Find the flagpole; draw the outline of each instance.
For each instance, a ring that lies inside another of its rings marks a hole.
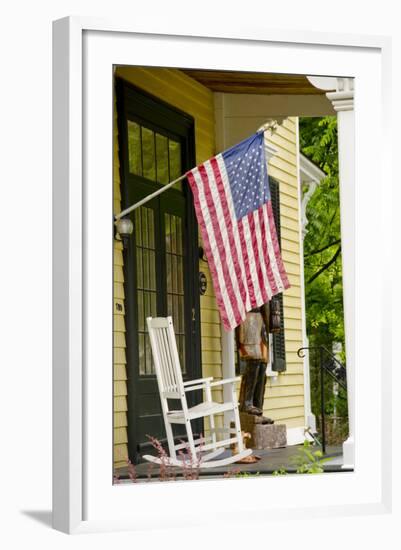
[[[141,206],[151,200],[155,197],[167,190],[186,177],[186,173],[181,176],[163,187],[155,192],[143,198],[143,199],[117,214],[113,217],[116,221],[120,219]],[[264,133],[269,129],[272,134],[276,131],[276,126],[280,123],[276,120],[270,121],[261,126],[257,131],[257,133]],[[268,156],[276,153],[276,150],[267,144],[267,150]]]
[[[186,177],[186,173],[181,176],[163,187],[155,192],[145,197],[141,200],[122,211],[118,214],[115,215],[115,221],[125,216],[149,201],[173,186],[177,183],[182,180]]]

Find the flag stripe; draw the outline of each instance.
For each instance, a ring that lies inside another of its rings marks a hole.
[[[238,285],[236,277],[232,277],[233,267],[231,254],[226,255],[226,250],[229,250],[228,241],[228,235],[224,225],[224,217],[221,206],[219,195],[215,185],[211,186],[208,182],[213,181],[213,176],[215,176],[211,162],[206,161],[199,171],[204,185],[206,201],[210,212],[210,218],[212,223],[209,227],[209,232],[214,232],[214,236],[217,247],[225,284],[222,290],[225,300],[230,302],[231,307],[235,322],[240,324],[242,316],[239,311],[237,299],[239,292]]]
[[[212,276],[216,299],[220,312],[224,326],[229,326],[230,323],[220,287],[220,283],[218,271],[209,237],[209,233],[207,229],[206,219],[208,218],[206,206],[202,189],[201,179],[197,167],[189,173],[187,175],[194,197],[194,205],[203,240],[203,244],[208,262],[210,271]]]
[[[261,302],[259,305],[266,303],[268,298],[266,292],[264,280],[262,272],[261,261],[259,254],[259,249],[257,239],[257,234],[255,226],[254,211],[247,215],[250,233],[250,246],[252,250],[254,257],[254,270],[257,277],[259,291]]]
[[[245,263],[241,243],[238,224],[235,217],[234,205],[231,193],[230,185],[226,168],[222,155],[217,155],[216,159],[222,178],[222,180],[227,201],[228,210],[226,220],[226,224],[228,227],[229,217],[232,225],[234,242],[235,245],[234,250],[234,260],[238,275],[239,283],[240,287],[243,286],[244,294],[241,293],[246,312],[251,309],[251,302],[249,294],[249,290],[246,284]],[[236,260],[238,260],[239,267],[238,265]]]
[[[286,274],[282,260],[275,224],[274,217],[271,200],[267,202],[267,208],[270,228],[270,232],[273,244],[274,250],[274,254],[276,261],[277,266],[280,274],[280,280],[284,289],[289,288],[290,285]]]
[[[266,164],[263,147],[263,134],[258,133],[230,149],[205,162],[186,174],[194,196],[195,209],[211,274],[223,325],[226,330],[231,330],[245,319],[248,311],[267,302],[271,297],[289,287],[289,283],[283,264],[274,221]]]
[[[268,245],[266,235],[267,231],[266,227],[265,218],[266,205],[263,205],[262,209],[259,209],[258,213],[260,222],[261,232],[264,237],[263,240],[262,245],[264,260],[264,264],[265,264],[270,288],[271,290],[271,295],[274,295],[278,293],[278,289],[275,280],[271,265],[271,262],[268,250]]]
[[[277,290],[277,293],[282,292],[283,288],[281,283],[279,270],[277,264],[271,233],[270,224],[269,213],[267,207],[266,207],[263,212],[265,224],[266,232],[266,239],[268,251],[269,258]]]
[[[244,276],[245,270],[239,241],[238,228],[231,221],[235,219],[234,212],[234,206],[231,197],[230,188],[226,186],[228,182],[226,177],[225,166],[222,157],[219,155],[210,161],[215,176],[226,229],[229,240],[231,254],[227,255],[229,256],[230,273],[233,268],[232,278],[236,277],[237,286],[241,300],[239,304],[239,309],[241,313],[241,321],[246,313],[245,306],[250,301],[244,283]]]
[[[244,260],[245,269],[247,284],[249,289],[250,301],[250,307],[252,308],[256,307],[256,303],[258,302],[259,296],[257,293],[258,289],[259,288],[255,288],[255,282],[253,274],[253,255],[249,256],[251,251],[249,247],[249,226],[247,223],[247,218],[245,215],[238,223],[240,238]]]
[[[266,266],[264,259],[262,244],[262,236],[260,224],[259,220],[259,216],[261,208],[259,208],[253,212],[253,218],[254,228],[256,239],[256,245],[258,253],[258,258],[260,270],[261,283],[262,287],[262,294],[265,304],[271,297],[271,290],[269,282],[269,279],[267,275]]]

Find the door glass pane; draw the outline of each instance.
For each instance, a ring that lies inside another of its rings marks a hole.
[[[139,371],[140,375],[149,375],[154,374],[154,365],[147,330],[146,317],[157,315],[156,298],[156,271],[155,234],[154,212],[151,208],[141,207],[135,213],[136,255],[137,302],[138,326],[138,345]]]
[[[169,139],[169,162],[170,182],[176,179],[182,175],[181,150],[181,144],[178,142]],[[173,187],[182,190],[182,182],[179,182]]]
[[[182,221],[180,217],[165,213],[166,240],[166,262],[167,284],[167,314],[172,316],[182,371],[186,374],[185,355],[185,330],[184,307],[184,282],[183,265],[184,265],[181,227]]]
[[[161,135],[156,133],[156,153],[157,175],[157,181],[162,184],[166,184],[169,183],[169,174],[168,151],[168,141],[167,137]]]
[[[130,173],[137,175],[142,175],[142,163],[141,156],[142,158],[141,147],[141,132],[139,124],[132,121],[128,121],[127,132],[128,130],[128,149],[129,169]]]
[[[166,213],[165,216],[165,232],[166,246],[166,250],[167,252],[171,252],[171,233],[170,218],[169,214]]]
[[[156,175],[155,152],[155,139],[154,132],[148,128],[142,127],[142,150],[143,172],[143,176],[149,180],[156,181]]]
[[[143,258],[142,256],[143,252],[141,247],[137,246],[136,250],[137,270],[137,288],[139,289],[143,289]]]

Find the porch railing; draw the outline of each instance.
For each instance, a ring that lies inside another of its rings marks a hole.
[[[306,350],[311,351],[316,354],[318,361],[320,380],[320,405],[321,427],[321,443],[323,455],[326,453],[326,413],[325,408],[326,404],[325,393],[325,377],[328,376],[332,378],[342,389],[347,390],[346,366],[340,361],[323,345],[318,346],[304,347],[298,349],[297,356],[304,359]]]

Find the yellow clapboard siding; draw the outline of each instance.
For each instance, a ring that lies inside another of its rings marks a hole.
[[[114,397],[114,411],[117,412],[126,412],[128,409],[127,404],[127,400],[125,396],[116,396],[118,397]]]
[[[125,298],[124,287],[122,283],[118,283],[114,282],[114,298],[124,300]]]
[[[113,255],[114,275],[114,305],[113,328],[114,362],[113,366],[114,388],[114,463],[126,463],[128,457],[127,438],[126,426],[127,426],[127,405],[126,396],[127,392],[125,379],[127,379],[125,364],[125,330],[124,313],[125,313],[124,302],[123,251],[122,242],[114,239]],[[113,189],[113,208],[115,214],[121,211],[120,170],[118,152],[117,115],[116,105],[114,102],[114,136]],[[115,351],[122,348],[123,353]]]
[[[125,349],[121,348],[114,348],[114,363],[117,363],[122,364],[126,363],[126,358]]]
[[[299,254],[287,251],[288,250],[282,250],[282,256],[284,263],[287,261],[289,261],[293,263],[298,264],[300,260]]]
[[[287,274],[299,275],[300,271],[300,266],[296,264],[294,264],[287,262],[285,268],[286,266],[286,270]]]
[[[273,170],[276,172],[282,172],[286,174],[282,179],[282,181],[289,183],[297,181],[297,172],[296,165],[287,162],[275,154],[271,159],[269,165],[270,170],[270,174],[273,175]],[[282,185],[279,189],[281,190]]]
[[[287,341],[286,342],[286,351],[289,352],[296,352],[301,346],[302,348],[302,342],[298,342],[289,340]]]
[[[216,310],[203,309],[202,307],[201,314],[201,322],[203,323],[220,324],[220,317],[218,312],[216,308]]]
[[[211,324],[202,322],[202,336],[209,336],[217,338],[221,338],[221,328],[220,324]]]
[[[292,284],[292,286],[288,289],[285,291],[288,297],[295,297],[300,296],[300,287],[299,287],[294,284]],[[290,283],[291,281],[291,275],[290,277]]]
[[[214,296],[214,295],[207,293],[201,297],[201,301],[200,301],[202,309],[216,309],[216,300]],[[211,285],[212,285],[211,281],[208,280],[208,290]]]
[[[127,460],[123,461],[115,461],[114,464],[114,468],[116,475],[117,477],[118,475],[118,469],[121,468],[126,467],[127,465],[127,463],[128,457]]]
[[[296,320],[301,323],[302,319],[302,312],[300,312],[298,308],[294,308],[286,306],[284,306],[285,314],[285,319],[294,320]]]
[[[270,161],[269,159],[269,163],[274,159],[278,159],[282,162],[284,162],[296,167],[296,153],[293,148],[294,147],[290,146],[290,150],[282,147],[277,147],[277,154],[276,152]]]
[[[125,348],[126,346],[125,333],[121,332],[118,332],[114,331],[113,336],[114,347]]]
[[[280,204],[280,213],[281,219],[284,217],[293,221],[294,222],[299,223],[298,214],[298,209],[290,208],[284,204]]]
[[[127,394],[127,386],[126,381],[120,380],[115,380],[114,383],[114,395],[115,397],[122,396],[126,396]]]
[[[282,195],[280,192],[280,206],[282,203],[282,205],[292,209],[296,211],[298,206],[298,200],[295,198],[291,196],[287,195],[283,193]]]
[[[206,351],[202,350],[202,362],[210,364],[221,364],[221,352],[211,351]]]
[[[282,224],[281,227],[281,232],[282,240],[285,241],[289,241],[292,243],[296,243],[298,247],[297,250],[299,250],[299,232],[290,228],[287,227]]]
[[[270,376],[267,380],[266,386],[270,388],[285,386],[299,385],[303,385],[303,375],[295,374],[288,374],[283,375],[279,375],[275,381],[271,381]]]
[[[278,396],[270,395],[269,402],[268,406],[270,411],[280,409],[298,407],[303,407],[304,403],[303,391],[301,395],[290,395]]]
[[[286,339],[288,339],[290,341],[299,341],[302,337],[302,331],[300,327],[296,329],[289,329],[286,322],[285,326],[286,334]]]
[[[114,250],[114,265],[121,266],[123,266],[124,265],[123,260],[123,255],[121,250]]]
[[[204,377],[210,377],[217,378],[221,376],[221,366],[219,363],[215,364],[209,364],[202,362],[202,373]]]
[[[127,445],[125,444],[115,444],[113,450],[113,459],[115,467],[116,467],[117,463],[121,465],[126,465],[128,460],[128,454]]]
[[[121,412],[115,412],[113,418],[113,422],[114,428],[122,427],[126,427],[128,424],[127,420],[127,416],[125,413]]]
[[[113,367],[114,373],[114,381],[125,380],[127,380],[127,376],[125,364],[117,364],[115,362]]]
[[[293,241],[286,240],[285,238],[282,238],[282,252],[287,251],[285,252],[289,252],[300,255],[299,254],[299,246],[298,244],[293,242]]]
[[[293,144],[295,150],[296,142],[296,136],[295,129],[291,129],[291,130],[282,125],[279,125],[274,133],[273,132],[272,140],[273,142],[274,136],[279,136],[288,141],[288,142]]]
[[[304,417],[303,415],[298,417],[293,418],[277,419],[276,418],[276,423],[279,424],[285,424],[287,428],[288,429],[298,427],[304,427],[305,423]]]
[[[221,338],[210,338],[202,337],[201,342],[201,349],[204,351],[221,351]]]
[[[121,195],[120,186],[118,181],[115,181],[113,187],[113,199],[117,202],[121,201]],[[120,208],[120,204],[118,204],[118,208]]]
[[[264,408],[264,411],[266,411],[266,414],[275,420],[281,420],[283,421],[288,418],[295,418],[297,417],[303,420],[300,425],[303,425],[304,421],[304,409],[303,405],[298,407],[285,407],[276,409]]]
[[[295,363],[288,360],[287,363],[287,370],[279,376],[284,378],[293,374],[303,374],[303,364],[301,363]],[[286,353],[286,357],[287,359],[287,355]]]
[[[287,152],[291,154],[295,154],[294,151],[295,151],[295,147],[293,142],[286,139],[276,133],[275,133],[270,137],[269,135],[269,140],[273,147],[281,151]]]
[[[285,309],[290,307],[294,308],[301,308],[301,301],[300,297],[288,296],[284,293],[284,310],[287,310]]]
[[[114,281],[117,282],[123,283],[124,281],[123,271],[122,266],[116,265],[114,265]]]
[[[125,323],[124,316],[118,314],[117,316],[116,314],[112,317],[114,318],[113,323],[114,321],[114,330],[116,331],[125,332]]]
[[[114,445],[118,445],[123,444],[128,442],[127,431],[128,430],[124,427],[115,427],[113,433]]]
[[[304,390],[304,386],[299,384],[295,385],[288,386],[281,385],[277,386],[267,386],[265,393],[265,398],[273,397],[278,398],[276,397],[297,396],[303,396]]]
[[[286,216],[285,216],[283,212],[282,211],[280,212],[281,218],[281,223],[282,233],[285,229],[285,231],[293,231],[294,233],[299,234],[299,221],[297,218],[293,219]]]
[[[285,326],[286,330],[289,329],[302,331],[302,327],[301,318],[293,318],[286,316],[285,321]]]
[[[114,250],[123,250],[123,246],[122,242],[118,240],[114,240]]]
[[[298,357],[295,351],[291,351],[291,352],[287,350],[286,355],[288,363],[293,364],[303,364],[303,359]]]

